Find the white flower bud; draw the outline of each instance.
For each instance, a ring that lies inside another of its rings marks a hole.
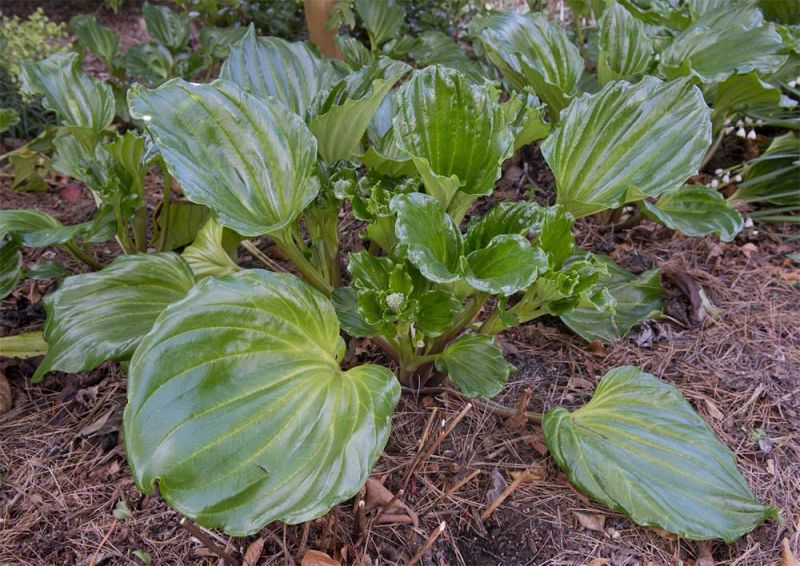
[[[759,118],[756,122],[756,126],[760,126],[759,127],[764,125],[764,121],[760,119]]]
[[[737,174],[734,178],[734,182],[738,183],[742,182],[743,178],[742,175]]]
[[[755,140],[756,138],[756,134],[755,130],[750,130],[747,135],[747,139],[751,140]]]
[[[405,297],[403,293],[398,292],[389,294],[386,298],[386,302],[390,309],[394,311],[400,310],[403,306],[405,302]]]
[[[725,184],[729,183],[730,182],[730,178],[727,174],[722,177],[722,183]]]
[[[741,128],[744,124],[744,123],[741,119],[736,122],[736,126],[737,128]]]
[[[724,172],[724,170],[720,168],[719,168],[715,170],[714,173],[717,176],[721,176]]]
[[[716,188],[719,186],[719,182],[717,179],[713,179],[710,183],[709,186],[712,188]]]
[[[750,125],[754,122],[753,121],[750,117],[745,117],[745,124]]]
[[[788,82],[788,86],[791,88],[795,88],[797,84],[798,83],[794,80],[792,80]]]
[[[732,126],[728,126],[730,127],[725,127],[723,130],[723,134],[725,135],[729,135],[736,129]]]
[[[744,228],[749,228],[753,227],[754,224],[752,218],[748,217],[745,220],[744,224]]]
[[[425,345],[425,341],[420,339],[415,342],[415,347],[418,348],[423,348]]]
[[[737,131],[736,132],[737,137],[744,138],[747,136],[745,129],[743,127],[739,127]]]
[[[731,118],[726,118],[724,122],[724,125],[727,126],[731,124]]]
[[[656,61],[660,61],[660,54],[656,54],[654,57],[655,62]]]

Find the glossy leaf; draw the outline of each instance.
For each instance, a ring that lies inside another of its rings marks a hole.
[[[518,15],[512,11],[490,15],[473,23],[473,32],[477,34],[491,61],[518,91],[529,85],[533,87],[536,95],[548,104],[553,112],[552,117],[557,118],[558,112],[568,104],[572,96],[576,94],[579,81],[584,69],[584,63],[578,48],[570,42],[563,28],[549,21],[541,14]]]
[[[22,257],[20,251],[20,244],[14,240],[9,240],[3,241],[0,238],[0,299],[4,298],[10,294],[22,276]]]
[[[30,247],[46,247],[67,242],[86,229],[87,224],[65,226],[48,214],[34,209],[16,209],[12,210],[0,210],[0,239],[6,235],[10,235],[24,245]]]
[[[343,372],[338,365],[344,350],[334,309],[322,295],[292,275],[250,270],[222,278],[207,278],[194,287],[185,299],[167,308],[137,349],[130,364],[124,426],[127,456],[138,488],[149,494],[157,481],[160,495],[178,511],[208,527],[221,527],[231,535],[253,534],[275,519],[294,525],[321,516],[334,505],[351,497],[362,487],[388,439],[392,414],[400,394],[399,384],[387,368],[366,364]]]
[[[45,342],[41,331],[34,331],[16,335],[8,336],[0,338],[0,358],[13,358],[26,359],[43,355],[47,353],[47,343]]]
[[[418,300],[419,304],[418,311],[414,320],[414,325],[417,330],[428,336],[438,336],[449,330],[452,326],[455,314],[461,310],[461,304],[451,293],[440,290],[430,290],[421,294]]]
[[[198,280],[208,276],[222,276],[234,273],[241,269],[235,262],[237,245],[239,238],[236,234],[218,224],[214,219],[210,218],[205,223],[189,246],[185,248],[181,255],[188,264]]]
[[[469,58],[463,49],[447,34],[438,30],[432,30],[421,33],[416,39],[416,44],[409,50],[409,56],[413,58],[418,66],[422,67],[432,65],[438,65],[456,70],[462,73],[473,83],[480,84],[487,78],[486,74],[477,62]]]
[[[0,108],[0,134],[6,131],[20,122],[20,116],[18,112],[11,108]]]
[[[643,204],[646,211],[667,227],[681,232],[689,236],[699,237],[714,233],[724,242],[731,242],[744,226],[742,215],[730,206],[719,192],[704,185],[688,185],[677,191],[662,195],[655,204],[645,200]]]
[[[100,25],[94,15],[81,14],[74,17],[70,20],[70,26],[74,31],[78,42],[82,47],[87,49],[100,58],[110,70],[119,46],[119,36],[115,31],[107,27]]]
[[[561,314],[561,320],[571,329],[588,342],[599,340],[604,343],[609,343],[624,337],[630,329],[646,320],[660,317],[663,304],[659,270],[651,269],[637,276],[618,265],[606,256],[594,255],[595,261],[607,268],[608,274],[600,277],[596,285],[596,289],[605,289],[612,299],[614,305],[612,309],[599,309],[587,300],[582,301],[577,307]]]
[[[292,43],[276,37],[258,37],[252,24],[243,37],[230,47],[229,55],[220,72],[220,78],[232,81],[248,92],[261,98],[273,97],[281,101],[293,112],[303,117],[319,92],[328,87],[335,77],[333,70],[327,61],[320,59],[304,43],[298,42]]]
[[[142,12],[147,28],[148,33],[159,41],[174,51],[185,47],[188,42],[190,29],[188,19],[184,16],[172,10],[168,6],[155,5],[145,2],[142,8]]]
[[[641,82],[632,85],[626,82],[610,82],[598,93],[581,95],[562,113],[561,121],[541,145],[542,153],[556,176],[557,202],[577,217],[584,216],[680,188],[691,175],[695,174],[711,141],[710,112],[699,89],[686,81],[662,82],[652,77],[645,77]]]
[[[166,47],[157,43],[140,43],[129,48],[119,59],[120,65],[132,76],[145,82],[150,85],[158,85],[173,76],[174,58]]]
[[[345,77],[318,96],[312,110],[314,115],[309,122],[309,127],[318,140],[320,156],[327,162],[334,162],[341,159],[349,159],[360,153],[361,142],[373,116],[389,91],[410,68],[404,63],[381,58],[377,62]]]
[[[98,272],[76,275],[65,279],[60,288],[44,300],[47,317],[44,333],[48,346],[48,353],[35,372],[33,382],[40,381],[49,371],[79,372],[93,369],[106,360],[120,361],[129,359],[140,340],[151,328],[156,319],[166,306],[184,297],[195,281],[189,266],[177,255],[170,253],[121,256]]]
[[[796,181],[800,175],[800,135],[790,132],[773,139],[769,146],[760,157],[750,161],[745,169],[744,176],[744,182],[739,184],[738,189],[731,198],[731,202],[765,202],[785,206],[800,206],[800,184]]]
[[[463,255],[463,245],[461,233],[453,220],[444,210],[440,202],[431,196],[418,193],[394,196],[390,205],[392,212],[397,214],[395,229],[398,240],[407,247],[408,258],[422,273],[429,280],[440,283],[456,282],[460,277],[460,262]]]
[[[314,175],[316,159],[316,142],[301,119],[276,102],[258,98],[225,81],[217,81],[208,85],[198,85],[175,79],[152,91],[136,85],[128,92],[131,115],[143,121],[173,175],[180,183],[187,197],[194,202],[211,207],[219,223],[245,236],[255,236],[276,231],[290,224],[315,197],[320,184]]]
[[[782,94],[780,89],[762,80],[756,71],[750,73],[733,75],[717,86],[713,99],[713,115],[715,119],[715,126],[720,126],[724,118],[746,112],[749,108],[770,107],[779,107],[792,108],[798,103],[789,97]]]
[[[513,137],[500,106],[486,88],[473,85],[460,73],[440,66],[433,66],[414,73],[411,80],[401,86],[396,96],[397,111],[393,124],[394,139],[400,149],[410,156],[423,180],[427,193],[435,197],[447,208],[456,192],[460,190],[471,195],[488,195],[493,190],[495,181],[500,175],[500,164],[513,153]]]
[[[598,24],[599,30],[599,37],[598,76],[603,84],[612,80],[637,78],[647,72],[653,59],[653,42],[648,36],[641,21],[632,16],[626,9],[613,0],[603,12]]]
[[[509,374],[514,367],[505,361],[502,350],[496,344],[491,337],[474,334],[466,334],[447,345],[444,351],[435,359],[435,365],[437,370],[444,373],[469,397],[484,397],[489,398],[498,394],[506,384]]]
[[[600,383],[591,401],[571,413],[559,406],[545,413],[542,426],[547,444],[554,459],[566,473],[571,483],[600,504],[623,513],[639,525],[656,527],[691,540],[723,539],[730,544],[769,518],[778,519],[778,511],[757,501],[739,472],[732,452],[716,438],[713,431],[697,414],[676,388],[632,366],[624,366],[610,370]]]
[[[545,137],[550,132],[551,124],[545,119],[546,108],[530,90],[526,89],[501,104],[506,119],[514,133],[514,146],[515,150]]]
[[[517,201],[511,202],[507,201],[498,203],[481,216],[473,219],[468,226],[464,241],[466,251],[470,252],[484,248],[497,236],[508,234],[514,234],[524,236],[530,232],[539,230],[545,212],[543,208],[534,202],[524,201]]]
[[[373,0],[355,0],[354,5],[355,10],[361,19],[369,37],[372,50],[377,50],[383,43],[398,36],[404,23],[405,9],[394,0],[384,0],[377,2]]]
[[[359,311],[357,302],[358,298],[358,290],[353,287],[342,287],[334,290],[332,296],[331,301],[334,307],[341,328],[349,335],[355,337],[372,337],[380,334],[380,327],[366,321]]]
[[[480,291],[507,296],[530,286],[539,274],[547,270],[547,257],[539,247],[532,247],[527,239],[518,234],[497,236],[484,248],[470,253],[466,258],[465,280],[474,288]]]
[[[553,271],[559,270],[566,261],[575,254],[576,250],[575,242],[572,230],[575,221],[573,216],[560,206],[556,205],[543,211],[537,244],[547,255],[549,265]]]
[[[35,62],[21,61],[21,93],[33,95],[43,95],[42,103],[44,107],[56,113],[60,122],[64,125],[85,127],[98,131],[102,130],[110,124],[114,116],[114,97],[110,86],[105,82],[92,78],[82,70],[77,52],[57,52],[45,59]]]
[[[193,242],[200,231],[210,218],[210,210],[205,206],[186,201],[172,202],[167,209],[162,204],[157,208],[153,230],[152,243],[156,245],[163,240],[163,246],[162,251],[170,251],[187,246]],[[162,233],[166,228],[166,234]]]
[[[732,9],[726,5],[708,12],[678,35],[661,54],[661,72],[668,78],[688,75],[696,77],[705,84],[720,82],[733,74],[754,71],[769,73],[777,70],[787,60],[782,37],[772,24],[765,24],[760,11],[751,3]]]

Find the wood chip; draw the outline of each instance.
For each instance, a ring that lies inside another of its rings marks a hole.
[[[605,516],[600,514],[574,511],[573,513],[582,527],[586,529],[599,532],[603,532],[605,527]]]
[[[301,566],[341,566],[339,561],[335,560],[325,553],[317,550],[308,550],[303,557],[301,561]]]

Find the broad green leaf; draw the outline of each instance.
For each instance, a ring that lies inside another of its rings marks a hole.
[[[16,209],[14,210],[0,210],[0,239],[6,235],[10,235],[24,245],[30,247],[46,247],[63,243],[69,241],[86,228],[86,224],[65,226],[48,214],[34,209]]]
[[[690,236],[699,237],[714,233],[724,242],[731,242],[744,227],[742,215],[727,203],[723,196],[716,190],[703,185],[688,185],[677,191],[662,195],[655,204],[646,200],[642,202],[645,210],[666,226]]]
[[[543,211],[537,244],[547,255],[550,268],[554,271],[559,270],[566,261],[575,254],[576,248],[572,230],[575,221],[574,217],[561,206],[556,205]]]
[[[82,70],[77,52],[57,52],[45,59],[36,62],[21,61],[21,93],[32,95],[43,95],[42,103],[44,107],[55,112],[60,122],[64,125],[86,127],[99,132],[110,124],[114,116],[114,98],[112,88],[104,82],[91,77]]]
[[[473,23],[473,33],[477,34],[490,60],[518,91],[528,85],[532,87],[537,96],[547,103],[552,111],[551,118],[557,119],[559,112],[577,92],[578,83],[584,70],[584,61],[577,47],[571,43],[562,27],[550,22],[541,14],[528,14],[523,16],[512,12],[506,12],[483,17]]]
[[[198,280],[208,276],[222,276],[237,272],[241,269],[235,262],[237,245],[239,240],[238,235],[218,224],[213,218],[209,218],[197,234],[191,244],[185,248],[181,255],[191,268],[195,276]]]
[[[44,300],[47,317],[44,333],[48,346],[48,353],[35,372],[32,382],[39,382],[49,371],[79,372],[93,369],[106,360],[125,360],[129,359],[140,340],[151,328],[156,319],[166,306],[184,297],[195,281],[189,266],[177,255],[170,253],[121,256],[98,272],[77,275],[66,278],[60,288]]]
[[[20,244],[14,240],[3,241],[0,237],[0,299],[4,298],[10,294],[22,276],[22,258],[20,250]]]
[[[533,142],[543,138],[550,132],[551,124],[545,120],[546,109],[536,96],[526,87],[525,91],[519,93],[501,104],[506,119],[514,133],[514,151]]]
[[[26,359],[46,354],[47,350],[47,344],[44,340],[43,335],[41,331],[34,331],[17,335],[9,336],[0,338],[0,358],[13,358]]]
[[[120,57],[119,63],[130,75],[145,82],[150,85],[158,85],[173,76],[174,59],[169,50],[161,44],[155,43],[141,43],[131,47]]]
[[[242,39],[249,28],[243,27],[218,27],[204,26],[199,33],[199,39],[204,51],[216,59],[222,59],[227,57],[231,46]]]
[[[477,62],[469,58],[463,49],[448,35],[441,31],[433,30],[421,33],[416,39],[416,43],[409,51],[409,56],[413,58],[418,66],[423,67],[431,65],[438,65],[456,70],[462,73],[473,83],[481,84],[488,76]]]
[[[0,134],[6,131],[20,122],[20,116],[17,111],[11,108],[0,108]]]
[[[461,310],[461,304],[451,293],[440,290],[430,290],[421,294],[418,299],[419,305],[414,321],[415,329],[429,336],[438,336],[449,330],[452,326],[455,314]]]
[[[188,18],[182,15],[177,13],[166,6],[154,5],[145,2],[142,8],[142,12],[147,28],[148,33],[171,50],[176,51],[185,47],[188,42],[190,29]]]
[[[410,68],[404,63],[381,58],[372,65],[350,74],[332,85],[324,92],[319,95],[312,110],[314,115],[309,122],[309,127],[318,140],[320,156],[326,161],[331,163],[341,159],[349,159],[360,153],[361,142],[373,116],[389,91]]]
[[[368,323],[360,313],[358,307],[358,290],[353,287],[342,287],[334,290],[332,296],[331,301],[335,309],[340,326],[349,335],[355,337],[372,337],[380,334],[380,326]]]
[[[379,146],[369,146],[364,154],[358,156],[361,162],[368,168],[381,175],[392,177],[417,176],[417,169],[412,160],[403,152],[398,148],[394,142],[392,129],[386,133]]]
[[[469,397],[484,397],[489,398],[498,394],[506,384],[509,374],[514,367],[504,359],[502,350],[496,344],[491,337],[474,334],[466,334],[447,345],[444,351],[436,357],[435,364],[437,370],[444,373]]]
[[[665,77],[670,78],[687,75],[695,77],[706,84],[720,82],[734,74],[741,74],[753,71],[768,73],[776,71],[787,60],[782,37],[772,24],[765,24],[760,11],[751,3],[732,9],[726,4],[705,14],[676,37],[661,54],[660,68]]]
[[[228,534],[249,535],[276,519],[294,525],[323,515],[334,505],[355,495],[364,483],[388,440],[392,414],[400,396],[400,385],[388,369],[374,365],[362,365],[343,372],[338,365],[344,350],[334,308],[322,295],[292,275],[250,270],[222,278],[207,278],[194,287],[185,299],[167,308],[135,352],[129,368],[128,401],[124,417],[126,451],[136,484],[143,491],[150,494],[156,481],[162,497],[179,512],[208,527],[222,527]]]
[[[795,2],[783,0],[759,0],[759,5],[765,17],[769,20],[779,22],[788,25],[796,25],[800,24],[800,7]]]
[[[604,84],[612,80],[625,79],[633,79],[645,74],[653,60],[653,42],[648,36],[641,21],[632,16],[624,7],[613,0],[605,10],[599,21],[599,53],[597,70],[600,81]]]
[[[548,258],[540,247],[532,247],[526,238],[516,234],[507,234],[494,237],[485,248],[471,252],[466,258],[465,280],[475,289],[488,293],[508,296],[530,286],[539,274],[547,270]]]
[[[460,278],[461,262],[463,255],[463,245],[461,233],[453,219],[447,214],[439,201],[433,197],[418,192],[394,197],[389,206],[397,216],[395,231],[398,241],[406,246],[409,261],[415,265],[428,280],[441,283],[455,282]]]
[[[732,75],[716,87],[713,99],[713,116],[717,129],[721,126],[724,118],[741,113],[746,113],[748,109],[763,107],[781,107],[790,108],[796,106],[797,102],[787,96],[783,96],[780,89],[762,80],[756,71],[752,73]]]
[[[355,10],[361,19],[369,37],[372,51],[376,51],[382,44],[398,36],[404,23],[405,9],[394,0],[382,0],[377,2],[373,0],[355,0],[354,5]]]
[[[470,195],[486,195],[492,192],[495,180],[500,176],[500,165],[513,153],[513,137],[500,106],[486,87],[473,85],[459,72],[439,66],[433,66],[414,73],[411,80],[401,86],[396,96],[397,111],[393,123],[394,140],[399,148],[410,156],[421,176],[427,192],[436,198],[447,208],[458,190]]]
[[[524,236],[533,231],[539,231],[545,212],[543,208],[534,202],[518,201],[513,202],[505,201],[497,204],[480,217],[476,217],[469,223],[464,240],[465,251],[470,252],[484,248],[497,236],[508,234],[514,234]]]
[[[113,65],[113,60],[117,52],[119,45],[119,37],[117,33],[111,29],[97,23],[95,15],[81,14],[73,17],[70,21],[70,26],[75,33],[77,41],[83,48],[87,49],[97,56],[105,63],[106,67],[110,70]]]
[[[328,87],[335,77],[334,71],[328,62],[317,57],[306,44],[299,42],[292,43],[276,37],[258,37],[252,24],[243,37],[230,47],[229,54],[221,69],[220,78],[234,82],[248,92],[261,98],[273,97],[281,101],[293,112],[304,118],[314,99],[320,91]]]
[[[744,182],[738,185],[738,189],[731,198],[731,202],[747,203],[752,202],[764,202],[784,206],[795,206],[800,205],[800,184],[796,181],[800,175],[800,135],[790,132],[773,139],[766,151],[759,157],[749,162],[744,173]]]
[[[351,275],[354,286],[363,289],[368,289],[381,290],[389,288],[391,275],[395,264],[390,258],[377,256],[365,251],[349,254],[348,271]]]
[[[72,274],[72,272],[61,263],[50,261],[34,264],[24,270],[24,276],[34,280],[41,280],[60,279]]]
[[[541,145],[542,153],[556,176],[557,201],[577,218],[677,189],[692,175],[696,173],[711,140],[710,112],[699,89],[686,80],[665,82],[646,76],[640,83],[632,84],[623,81],[609,83],[598,93],[581,95],[562,113],[561,121]]]
[[[206,86],[174,79],[152,91],[134,84],[128,94],[131,115],[142,120],[172,174],[180,183],[187,197],[194,202],[210,207],[219,223],[245,236],[254,236],[277,231],[293,222],[318,193],[319,183],[314,175],[316,159],[316,142],[302,120],[279,103],[258,98],[225,81],[216,81]]]
[[[587,341],[599,340],[604,343],[609,343],[624,337],[630,329],[646,320],[660,317],[663,304],[660,283],[660,274],[658,269],[651,269],[637,276],[618,265],[607,256],[595,255],[595,261],[607,268],[608,274],[600,277],[596,285],[596,289],[605,289],[613,299],[613,308],[609,310],[601,309],[585,300],[575,308],[561,314],[561,320],[571,329]]]
[[[375,58],[372,52],[360,41],[354,37],[347,35],[337,34],[335,38],[335,43],[344,56],[345,62],[353,69],[359,69],[373,63]]]
[[[555,461],[565,471],[571,483],[600,504],[623,513],[639,525],[656,527],[690,540],[722,539],[730,544],[769,518],[779,520],[779,511],[757,501],[737,469],[734,454],[716,438],[713,431],[697,414],[676,388],[632,366],[624,366],[610,370],[602,380],[590,402],[571,413],[559,406],[545,413],[542,426],[546,442]]]
[[[170,251],[187,246],[193,242],[201,229],[206,225],[210,217],[210,210],[205,206],[186,201],[172,202],[167,209],[161,203],[154,218],[153,234],[151,243],[156,246],[164,236],[164,243],[162,251]],[[166,226],[166,235],[163,234]]]

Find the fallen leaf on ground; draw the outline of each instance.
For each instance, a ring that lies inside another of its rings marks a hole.
[[[101,415],[98,419],[82,428],[79,432],[79,436],[86,437],[90,436],[102,429],[108,420],[115,410],[115,408],[113,407]]]
[[[600,514],[580,512],[573,512],[581,526],[586,529],[603,533],[605,525],[605,516]]]
[[[757,246],[751,242],[740,247],[740,251],[745,255],[745,257],[749,259],[753,253],[757,252],[758,250]]]
[[[709,416],[715,420],[724,420],[724,415],[721,411],[712,400],[708,398],[704,398],[704,400]]]
[[[495,468],[490,474],[492,487],[488,489],[485,495],[485,501],[488,506],[503,493],[508,486],[505,480],[499,470]]]
[[[609,563],[608,559],[602,558],[596,558],[587,563],[586,563],[582,566],[607,566]]]
[[[369,478],[366,483],[366,495],[364,511],[368,512],[379,507],[383,508],[394,499],[392,503],[385,511],[378,521],[383,523],[398,522],[407,522],[402,520],[397,520],[399,516],[405,516],[414,526],[418,526],[418,517],[414,511],[398,498],[395,498],[393,493],[384,486],[377,479]]]
[[[545,456],[547,455],[549,451],[544,440],[542,436],[538,434],[532,434],[521,437],[522,441],[529,446],[538,452],[540,455]]]
[[[13,400],[10,386],[4,374],[0,371],[0,415],[12,409],[13,404]]]
[[[260,557],[266,540],[262,537],[259,537],[248,546],[243,558],[242,566],[256,566],[259,558]]]
[[[786,538],[784,538],[781,543],[782,554],[781,559],[781,566],[800,566],[800,563],[794,555],[790,547],[789,540]]]
[[[315,550],[308,550],[303,557],[301,561],[301,566],[340,566],[340,562],[332,558],[327,554],[323,552]]]
[[[514,481],[524,474],[526,474],[521,483],[530,483],[544,479],[546,475],[545,469],[542,467],[537,467],[522,471],[514,471],[510,472],[510,476]]]

